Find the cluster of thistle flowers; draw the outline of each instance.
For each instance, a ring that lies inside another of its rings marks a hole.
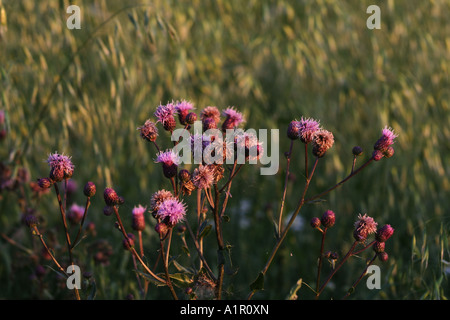
[[[221,116],[225,117],[220,127],[224,135],[228,129],[235,129],[245,121],[243,115],[233,107],[229,107],[221,112],[214,106],[207,106],[200,113],[203,134],[195,133],[190,133],[192,156],[198,150],[202,156],[202,161],[192,172],[180,168],[180,158],[176,151],[176,142],[174,147],[162,151],[156,142],[159,132],[157,125],[159,122],[165,130],[172,133],[177,125],[176,116],[183,127],[189,131],[197,120],[197,115],[193,110],[195,109],[192,103],[185,100],[158,106],[154,114],[158,121],[146,120],[144,125],[138,128],[141,138],[154,143],[158,151],[155,158],[155,163],[161,163],[164,176],[172,181],[173,191],[161,190],[157,191],[152,196],[149,210],[158,222],[156,228],[159,233],[164,233],[179,222],[183,220],[186,212],[186,205],[178,199],[180,195],[190,195],[195,190],[205,190],[208,200],[212,200],[207,191],[224,177],[224,163],[229,163],[230,157],[233,162],[238,157],[237,150],[244,150],[246,160],[258,160],[262,152],[262,143],[253,135],[243,132],[237,135],[233,136],[233,140],[226,139],[220,147],[211,148],[210,159],[204,151],[209,149],[216,138],[215,134],[220,126]],[[212,158],[220,160],[218,161],[211,160]],[[175,179],[180,183],[176,185]]]

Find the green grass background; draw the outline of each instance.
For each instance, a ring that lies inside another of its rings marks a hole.
[[[81,30],[69,30],[66,26],[68,1],[22,1],[2,0],[7,19],[0,38],[0,108],[6,111],[7,136],[1,143],[1,160],[15,168],[22,166],[28,169],[32,180],[49,174],[45,160],[50,152],[70,154],[76,167],[73,179],[82,187],[87,180],[95,181],[98,191],[89,213],[89,220],[96,223],[98,236],[86,239],[75,254],[94,275],[97,283],[97,299],[124,299],[129,292],[138,297],[136,280],[130,255],[122,250],[120,233],[114,228],[114,219],[103,215],[102,190],[111,185],[127,200],[121,211],[127,222],[134,204],[148,205],[151,194],[162,187],[171,188],[158,166],[154,164],[155,148],[140,138],[136,128],[152,117],[158,104],[181,99],[192,100],[198,113],[205,106],[234,106],[245,114],[247,128],[280,129],[280,172],[274,176],[261,176],[256,166],[246,166],[233,184],[229,210],[230,221],[224,225],[225,241],[232,246],[231,260],[238,273],[225,279],[226,299],[244,298],[275,243],[272,220],[276,215],[282,192],[285,164],[283,154],[290,146],[285,134],[289,121],[303,116],[316,118],[335,135],[335,145],[319,163],[309,194],[320,192],[345,177],[351,169],[353,145],[361,145],[365,151],[360,163],[368,157],[384,126],[391,126],[398,135],[394,157],[373,164],[317,204],[305,206],[297,219],[304,225],[291,231],[266,276],[265,289],[254,296],[261,299],[284,299],[299,278],[314,288],[320,235],[308,226],[309,219],[330,208],[337,213],[336,226],[329,231],[326,247],[343,255],[352,241],[352,227],[358,213],[367,213],[381,225],[388,223],[395,228],[394,236],[387,242],[388,262],[381,264],[382,290],[369,290],[362,282],[351,297],[358,299],[441,299],[449,297],[449,139],[450,2],[444,0],[426,1],[258,1],[127,1],[75,1],[82,11]],[[59,287],[55,273],[48,271],[43,281],[45,288],[30,277],[35,267],[27,254],[2,238],[0,245],[0,297],[4,299],[67,298],[67,292]],[[0,228],[2,233],[31,249],[40,247],[20,221],[21,214],[15,195],[3,192],[0,204]],[[341,298],[362,269],[368,253],[350,260],[324,292],[323,298]],[[294,176],[287,192],[286,215],[294,209],[304,186],[302,145],[296,142],[291,166]],[[47,226],[57,232],[60,218],[55,197],[47,195],[37,207]],[[96,265],[88,248],[98,241],[106,241],[114,251],[109,266]],[[381,8],[381,30],[370,30],[366,27],[367,7],[375,3]],[[159,243],[149,219],[145,235],[148,259],[153,262]],[[166,289],[151,287],[148,298],[170,298]],[[209,258],[214,266],[216,245],[211,233],[205,241],[211,249]],[[304,284],[298,294],[300,299],[314,298],[312,291]],[[172,253],[185,260],[176,237]],[[81,204],[84,200],[80,189],[75,200]]]

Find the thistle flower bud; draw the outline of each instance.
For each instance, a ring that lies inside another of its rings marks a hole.
[[[169,231],[169,226],[164,222],[160,222],[155,225],[155,231],[159,234],[160,238],[164,238],[164,237],[167,233],[168,229]]]
[[[386,262],[388,260],[389,256],[385,251],[378,253],[378,258],[381,260],[379,261]]]
[[[83,190],[85,196],[87,197],[91,197],[95,195],[96,191],[96,187],[94,183],[89,181],[89,182],[86,183]]]
[[[145,229],[145,220],[144,213],[146,209],[140,205],[138,207],[134,207],[132,211],[132,228],[137,231],[141,231]]]
[[[383,151],[383,155],[387,158],[389,158],[393,156],[394,155],[394,151],[395,151],[393,147],[391,146],[387,147],[389,148],[385,148],[387,149]]]
[[[299,139],[300,135],[300,125],[299,121],[294,120],[289,123],[287,131],[287,135],[289,139],[294,140]]]
[[[38,183],[39,187],[43,189],[47,189],[51,187],[53,183],[53,181],[49,178],[40,178],[39,180],[38,178]]]
[[[393,234],[394,233],[394,229],[388,224],[378,229],[375,235],[375,239],[380,242],[384,242],[388,240]]]
[[[325,211],[321,219],[321,223],[327,228],[332,227],[335,223],[335,214],[332,210],[328,210],[326,211]]]
[[[64,178],[64,172],[62,169],[58,167],[53,167],[55,168],[51,168],[49,176],[52,181],[57,182],[61,182]]]
[[[176,121],[174,117],[172,116],[173,117],[168,117],[164,123],[163,124],[164,130],[172,132],[176,127]]]
[[[105,216],[109,216],[112,215],[113,211],[114,213],[114,208],[112,206],[106,205],[103,209],[103,213]]]
[[[383,154],[380,150],[374,150],[372,154],[372,156],[373,160],[378,161],[382,159],[384,155]]]
[[[144,125],[138,128],[137,130],[140,130],[140,136],[144,139],[148,141],[154,142],[157,139],[158,135],[158,130],[156,126],[152,121],[148,120],[146,120]]]
[[[358,156],[362,155],[363,151],[363,150],[360,146],[356,146],[354,147],[353,147],[352,151],[353,155]]]
[[[319,228],[321,224],[321,220],[317,217],[313,217],[310,222],[311,227],[315,228]]]
[[[104,193],[104,197],[105,203],[109,206],[113,206],[118,204],[119,202],[119,198],[115,190],[111,188],[105,188]]]
[[[384,252],[385,246],[385,242],[381,242],[377,241],[373,244],[373,250],[377,253],[379,253]]]
[[[38,218],[33,214],[26,214],[23,220],[23,221],[27,226],[31,228],[35,227],[38,223]]]
[[[194,123],[197,119],[197,114],[193,112],[191,112],[187,114],[186,119],[185,118],[186,123],[191,125],[194,124]]]
[[[135,238],[134,234],[130,233],[128,233],[127,236],[127,238],[124,238],[122,244],[123,242],[123,247],[125,250],[129,250],[133,247],[134,247]]]

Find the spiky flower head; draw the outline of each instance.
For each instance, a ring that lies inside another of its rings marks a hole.
[[[396,135],[392,129],[386,126],[385,127],[382,131],[382,135],[377,141],[374,146],[374,149],[383,152],[390,146],[395,143],[394,139],[399,136],[398,135],[397,133]]]
[[[320,125],[319,121],[316,120],[311,118],[306,118],[302,117],[298,123],[299,136],[300,140],[304,143],[309,143],[313,141],[316,134],[320,129]]]
[[[143,126],[137,128],[140,132],[140,136],[144,139],[148,141],[154,142],[158,136],[158,129],[155,124],[155,123],[150,120],[146,120]]]
[[[205,189],[211,186],[214,181],[214,175],[210,167],[205,165],[200,164],[194,171],[192,175],[192,181],[195,187],[199,189]]]
[[[58,154],[56,151],[54,154],[50,154],[47,160],[48,165],[50,166],[51,170],[50,174],[52,179],[57,182],[70,178],[73,174],[74,169],[74,165],[72,163],[71,158],[63,154]]]
[[[186,205],[181,201],[175,198],[170,198],[163,201],[160,205],[157,214],[163,220],[167,221],[169,226],[173,226],[184,219],[186,212]]]
[[[243,134],[239,134],[235,136],[235,148],[236,152],[235,157],[240,157],[240,153],[244,152],[246,160],[251,161],[255,161],[261,158],[264,150],[262,142],[258,140],[256,135],[248,132],[244,132]]]
[[[358,220],[355,222],[354,227],[355,227],[354,234],[354,238],[358,241],[364,241],[368,236],[369,235],[376,232],[377,228],[377,223],[374,221],[375,220],[366,214],[363,215],[359,214],[358,216]]]
[[[145,226],[145,220],[144,213],[146,210],[146,208],[140,205],[136,206],[132,209],[132,228],[137,231],[140,231],[144,230]]]
[[[241,112],[239,112],[232,107],[228,107],[228,108],[222,111],[222,115],[226,117],[226,118],[222,125],[222,130],[232,129],[238,126],[243,122],[245,121],[243,116]]]
[[[287,133],[288,138],[289,138],[292,140],[296,140],[300,138],[300,122],[296,120],[292,120],[289,124],[288,126]]]
[[[313,146],[312,151],[315,156],[319,158],[323,157],[327,151],[329,149],[333,146],[334,142],[334,137],[332,133],[324,129],[321,129],[316,132],[312,141],[313,142]]]
[[[153,194],[150,200],[150,206],[149,211],[157,218],[156,214],[162,202],[170,198],[174,198],[172,192],[169,191],[164,189],[161,189],[154,193]]]
[[[165,105],[159,105],[156,110],[154,114],[157,119],[158,119],[157,122],[161,122],[165,130],[170,131],[174,129],[176,124],[174,116],[175,110],[176,112],[175,106],[173,103],[169,103]]]
[[[169,149],[165,151],[161,151],[157,154],[157,158],[155,160],[156,163],[162,163],[164,175],[168,178],[172,178],[176,175],[177,171],[177,168],[180,163],[180,157],[171,149]]]
[[[175,109],[178,114],[180,123],[186,126],[187,122],[186,118],[190,111],[194,109],[193,103],[185,100],[183,100],[181,101],[176,103],[175,108]]]

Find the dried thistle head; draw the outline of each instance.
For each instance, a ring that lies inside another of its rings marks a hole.
[[[376,232],[377,228],[377,223],[374,221],[375,220],[366,214],[363,215],[359,214],[358,216],[358,220],[356,221],[354,225],[355,229],[354,232],[354,236],[355,240],[362,242],[366,240],[368,236],[369,235]]]
[[[158,128],[157,128],[155,123],[150,120],[146,120],[144,125],[136,129],[140,131],[140,136],[144,139],[148,141],[154,142],[157,139],[158,135]]]
[[[328,150],[329,149],[333,146],[334,142],[334,137],[332,133],[324,129],[321,129],[315,133],[314,138],[312,141],[313,145],[312,151],[315,156],[319,158],[323,157]]]

